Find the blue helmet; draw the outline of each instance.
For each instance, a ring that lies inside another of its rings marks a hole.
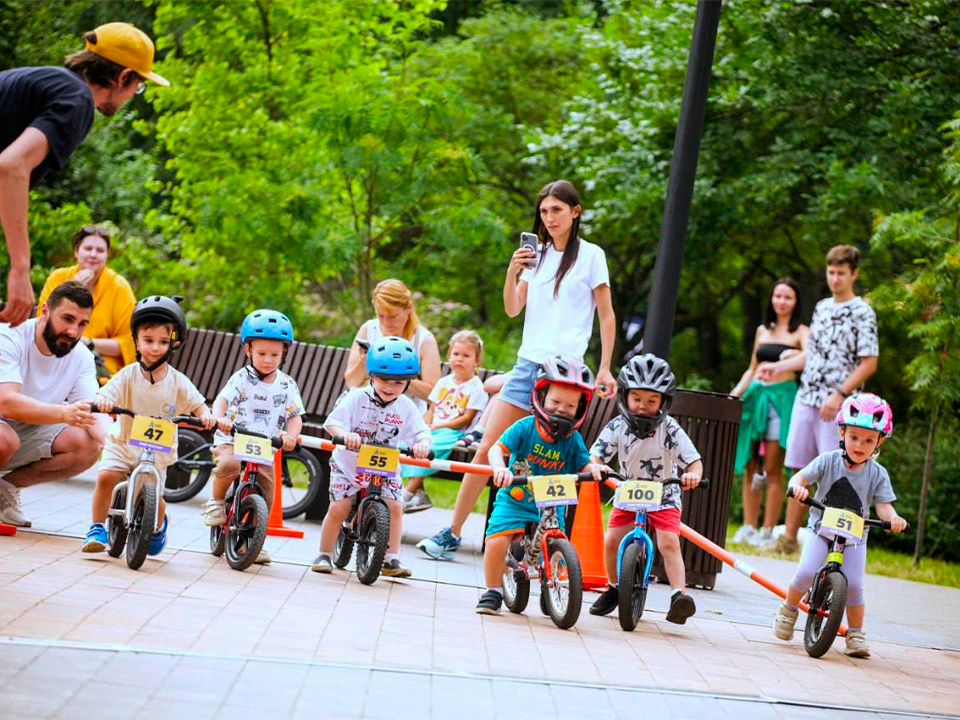
[[[240,338],[242,343],[258,338],[277,340],[282,341],[286,346],[294,342],[294,328],[288,317],[281,312],[269,309],[258,309],[247,315],[240,328]]]
[[[403,338],[393,336],[383,338],[371,346],[367,354],[366,363],[366,370],[369,375],[387,380],[410,380],[418,378],[420,369],[419,359],[413,345]]]

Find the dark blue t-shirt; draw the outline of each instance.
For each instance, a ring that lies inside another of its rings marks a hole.
[[[60,170],[91,128],[94,117],[94,106],[91,91],[81,76],[63,67],[26,67],[0,71],[0,152],[14,142],[28,126],[42,131],[49,142],[49,153],[31,173],[30,182],[31,189],[49,170]]]

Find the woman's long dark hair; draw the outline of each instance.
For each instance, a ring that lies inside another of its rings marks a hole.
[[[571,182],[561,179],[547,184],[539,191],[536,202],[533,230],[546,250],[547,246],[553,242],[543,223],[540,212],[541,204],[546,197],[553,196],[571,207],[580,206],[580,198],[578,192]],[[580,219],[579,215],[573,219],[568,240],[555,276],[554,298],[558,295],[560,284],[564,277],[576,262],[578,256],[580,241],[579,231]],[[539,264],[544,262],[546,252],[541,252]]]
[[[777,315],[773,306],[772,299],[772,295],[777,286],[781,285],[785,285],[789,287],[794,291],[796,299],[795,305],[792,311],[788,325],[789,332],[795,332],[802,322],[802,301],[799,283],[791,278],[780,278],[774,284],[771,291],[765,318],[764,323],[770,329],[774,329],[777,319]]]

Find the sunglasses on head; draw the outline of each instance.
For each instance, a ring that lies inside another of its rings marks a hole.
[[[104,227],[95,225],[85,225],[81,227],[81,232],[83,237],[94,235],[107,239],[109,239],[110,234],[108,229]]]

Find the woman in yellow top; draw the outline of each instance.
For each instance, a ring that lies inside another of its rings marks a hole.
[[[70,267],[56,269],[49,276],[42,290],[39,302],[41,306],[56,286],[68,280],[75,279],[88,287],[93,295],[94,305],[90,321],[84,333],[84,343],[101,356],[111,375],[135,360],[135,348],[130,327],[130,318],[136,299],[127,280],[114,271],[106,267],[110,246],[109,231],[101,226],[85,225],[73,236],[74,255],[78,263]]]

